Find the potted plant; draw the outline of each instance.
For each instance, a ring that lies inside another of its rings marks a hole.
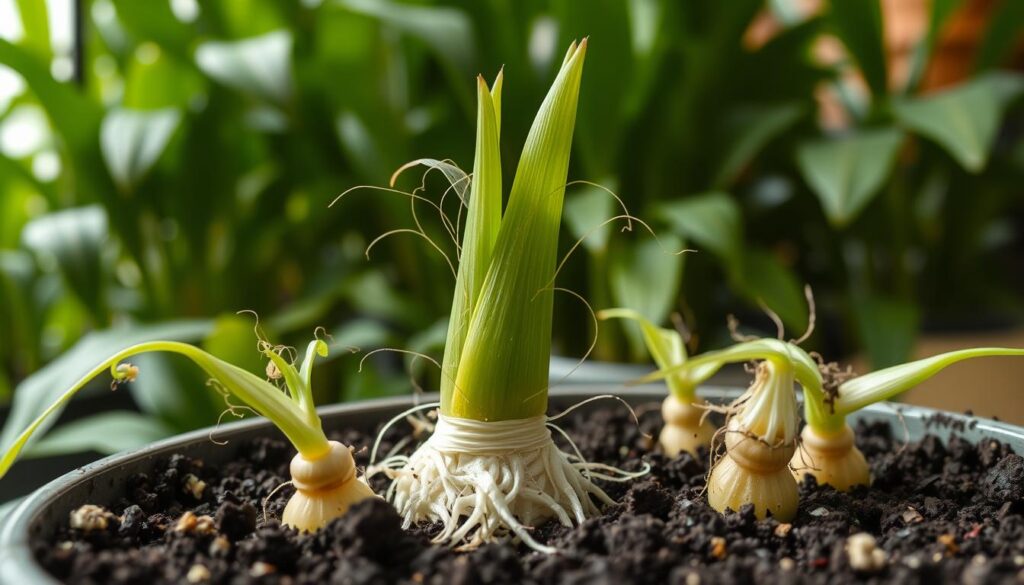
[[[1024,448],[1019,429],[945,415],[931,418],[945,430],[924,428],[929,411],[913,410],[902,416],[914,442],[900,447],[883,410],[871,407],[959,360],[986,355],[1024,355],[1024,350],[991,348],[958,351],[852,378],[788,341],[752,338],[721,350],[687,357],[676,334],[641,321],[659,370],[648,379],[669,379],[675,401],[701,398],[720,407],[724,450],[705,466],[706,447],[697,445],[670,458],[657,447],[648,433],[662,426],[655,408],[640,417],[623,408],[596,408],[593,387],[560,396],[553,403],[563,414],[548,416],[547,367],[558,225],[586,41],[571,47],[530,134],[504,213],[497,146],[500,129],[501,76],[493,89],[479,79],[477,155],[461,252],[438,403],[423,405],[408,399],[315,411],[311,378],[314,360],[329,351],[319,332],[302,355],[260,339],[259,350],[267,361],[264,379],[184,342],[146,341],[107,357],[29,426],[0,461],[2,474],[46,417],[98,374],[109,369],[116,385],[143,375],[124,358],[153,350],[183,355],[203,369],[232,412],[247,406],[268,419],[180,439],[109,460],[65,477],[18,507],[0,537],[0,578],[10,581],[211,582],[236,580],[377,582],[408,581],[557,582],[599,577],[632,582],[707,579],[767,580],[781,570],[830,580],[868,576],[896,580],[924,577],[996,579],[1017,573],[1024,461],[1011,447]],[[697,390],[697,384],[732,362],[753,363],[754,382],[744,391]],[[636,405],[664,397],[660,388],[623,393]],[[798,451],[799,422],[797,383],[803,388],[805,454]],[[414,422],[412,430],[387,430],[403,418]],[[436,419],[409,416],[436,405]],[[863,421],[854,434],[847,416]],[[619,310],[604,317],[640,317]]]

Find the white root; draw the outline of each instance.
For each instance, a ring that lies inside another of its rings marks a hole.
[[[613,500],[591,480],[594,476],[621,482],[647,472],[630,473],[604,465],[587,462],[559,450],[553,442],[546,415],[518,420],[486,422],[440,415],[433,435],[411,456],[394,455],[368,470],[368,475],[384,471],[394,479],[385,495],[403,517],[405,528],[421,522],[439,522],[444,526],[434,541],[469,549],[511,533],[535,550],[546,553],[555,553],[555,548],[538,543],[530,534],[530,529],[551,518],[566,526],[571,526],[599,513],[599,504],[613,504]],[[594,473],[590,470],[604,471],[612,474]]]

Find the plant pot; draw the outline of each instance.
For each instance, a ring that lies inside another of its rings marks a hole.
[[[134,473],[152,471],[157,462],[176,454],[202,458],[208,466],[220,466],[233,459],[239,446],[248,440],[264,437],[280,437],[279,432],[263,419],[255,419],[222,426],[217,432],[218,441],[229,440],[226,446],[211,443],[209,430],[196,431],[163,441],[134,452],[112,456],[72,472],[39,489],[12,511],[0,529],[0,583],[13,585],[57,583],[37,562],[29,544],[33,539],[50,535],[66,522],[71,511],[84,503],[111,505],[124,493],[126,480]],[[956,415],[950,415],[919,407],[901,407],[898,414],[894,405],[882,404],[869,407],[851,417],[851,424],[858,420],[891,425],[901,437],[903,427],[912,441],[930,434],[936,435],[940,441],[948,442],[954,432],[971,442],[999,441],[1018,452],[1024,452],[1024,429],[1000,423]],[[357,429],[370,432],[383,422],[412,405],[412,398],[393,398],[321,408],[325,429]],[[607,385],[578,387],[552,392],[550,403],[556,412],[596,394],[618,394],[634,405],[657,403],[666,395],[660,385],[628,389]],[[709,386],[700,393],[710,401],[720,403],[736,397],[741,390]],[[754,522],[737,513],[734,520],[719,523],[723,530],[737,522]],[[581,407],[583,413],[601,408],[591,403]],[[833,492],[824,489],[824,497]],[[943,424],[935,425],[936,418]]]

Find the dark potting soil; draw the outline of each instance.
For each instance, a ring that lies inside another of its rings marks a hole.
[[[564,418],[562,424],[586,458],[636,469],[642,459],[652,466],[649,477],[623,484],[603,484],[619,504],[574,529],[550,523],[536,529],[539,538],[562,552],[545,556],[513,543],[491,544],[467,553],[428,543],[433,525],[404,531],[397,513],[383,500],[362,502],[315,534],[298,534],[277,522],[292,488],[278,490],[263,513],[262,502],[286,477],[292,450],[283,440],[263,439],[241,445],[235,462],[218,468],[179,456],[160,463],[150,474],[134,476],[108,514],[97,512],[83,520],[92,530],[63,526],[53,539],[34,544],[39,560],[57,577],[71,583],[125,583],[155,585],[161,583],[587,583],[841,583],[860,582],[939,583],[1024,583],[1024,460],[998,441],[973,444],[955,436],[945,444],[933,435],[908,445],[884,422],[857,427],[858,444],[871,463],[874,485],[844,494],[809,481],[802,485],[798,517],[790,524],[756,520],[749,508],[722,516],[708,507],[702,490],[708,460],[684,454],[671,460],[661,455],[620,407]],[[334,437],[361,450],[370,446],[373,436],[348,431]],[[641,429],[654,436],[661,422],[656,407],[641,415]],[[405,431],[390,431],[384,447],[400,436]],[[361,466],[367,463],[366,449],[356,455]]]

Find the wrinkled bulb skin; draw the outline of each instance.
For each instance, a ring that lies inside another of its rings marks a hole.
[[[706,411],[698,405],[691,404],[681,401],[672,394],[663,401],[661,412],[664,424],[659,437],[659,442],[666,455],[673,458],[685,451],[697,457],[699,447],[709,447],[716,430],[713,424],[707,420],[701,421]]]
[[[330,448],[323,456],[309,460],[299,453],[291,461],[290,472],[296,492],[289,500],[282,515],[282,523],[303,532],[315,531],[346,512],[351,505],[368,498],[377,497],[365,482],[356,477],[356,467],[350,449],[336,441],[329,441]]]
[[[801,435],[803,450],[794,455],[791,464],[795,478],[800,482],[807,474],[815,477],[819,485],[829,485],[842,492],[848,491],[858,485],[870,485],[870,468],[863,454],[854,444],[854,434],[849,425],[844,424],[838,431],[830,433],[826,431],[814,429],[809,425],[805,427]]]
[[[799,497],[797,484],[788,466],[795,451],[795,444],[774,446],[748,435],[735,418],[729,424],[725,440],[727,452],[714,466],[707,487],[709,504],[722,514],[727,510],[739,511],[744,504],[753,504],[757,518],[764,519],[770,511],[772,517],[781,522],[791,521],[796,515]]]

